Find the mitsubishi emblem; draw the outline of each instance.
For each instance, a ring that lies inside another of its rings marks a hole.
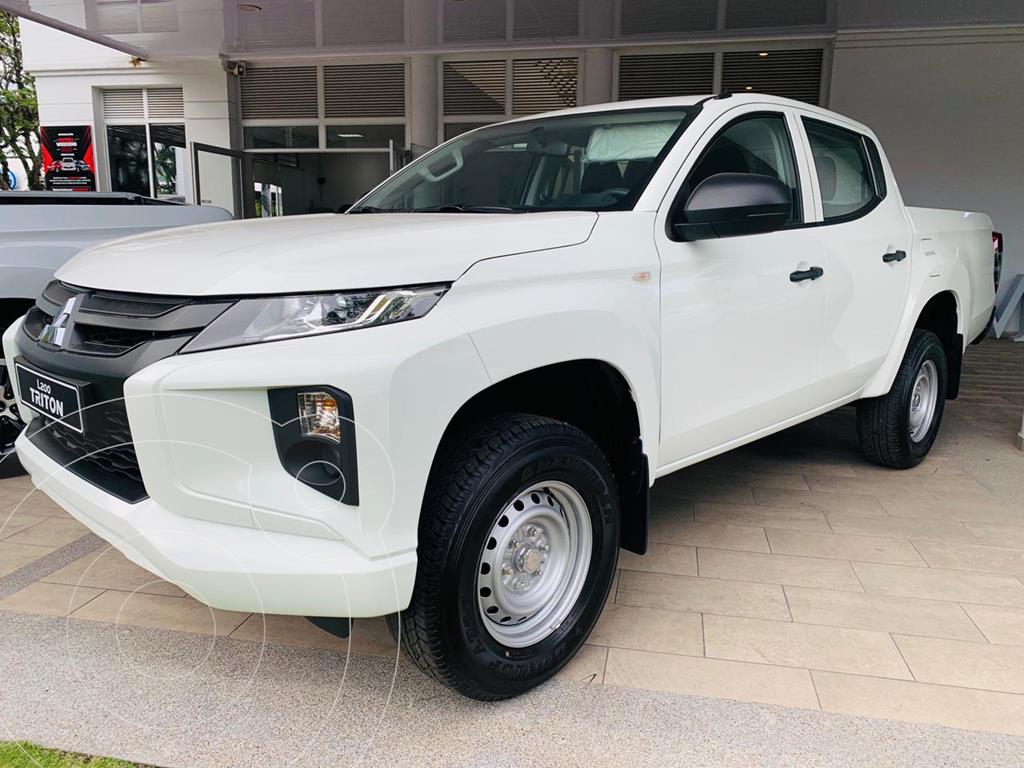
[[[44,326],[38,341],[59,347],[63,347],[72,312],[78,297],[72,297],[66,301],[60,311],[52,321]]]

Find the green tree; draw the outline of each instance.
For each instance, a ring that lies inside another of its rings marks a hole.
[[[0,11],[0,152],[5,156],[12,155],[22,162],[28,174],[28,183],[31,189],[42,189],[38,104],[34,79],[24,71],[18,19],[15,15]]]

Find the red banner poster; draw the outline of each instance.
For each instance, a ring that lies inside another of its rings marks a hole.
[[[96,169],[91,126],[41,126],[41,146],[45,189],[57,191],[96,191]]]

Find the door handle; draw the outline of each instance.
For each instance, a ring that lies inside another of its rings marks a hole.
[[[897,250],[896,251],[884,254],[882,258],[883,262],[888,263],[903,261],[907,256],[906,250]]]
[[[823,276],[824,270],[820,267],[815,266],[804,270],[793,271],[790,275],[790,281],[794,283],[809,280],[815,280]]]

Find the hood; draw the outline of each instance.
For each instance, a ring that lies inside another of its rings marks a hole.
[[[159,231],[99,245],[78,254],[55,273],[60,280],[77,286],[135,293],[195,296],[295,293],[395,286],[454,281],[478,260],[577,244],[587,240],[598,217],[594,212],[544,212],[524,214],[489,214],[457,213],[316,215],[228,222]]]

